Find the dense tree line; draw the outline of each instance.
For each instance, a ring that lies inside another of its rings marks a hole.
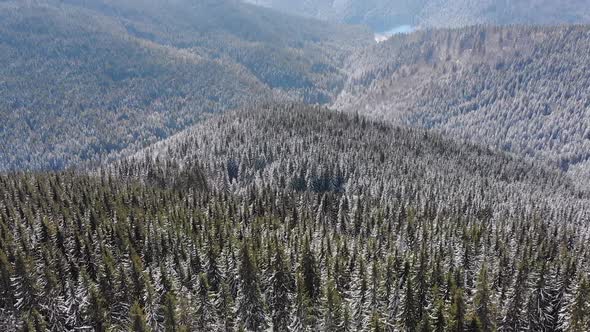
[[[239,194],[245,194],[249,185],[292,188],[297,191],[312,190],[316,192],[353,192],[359,195],[375,195],[384,200],[419,200],[427,201],[444,197],[445,201],[468,201],[476,199],[482,204],[499,210],[508,200],[522,206],[533,206],[536,200],[561,208],[568,205],[569,197],[581,195],[574,187],[572,180],[558,171],[529,162],[517,157],[474,145],[455,142],[424,130],[400,128],[361,116],[332,112],[320,107],[308,107],[299,104],[281,105],[270,104],[219,115],[167,140],[158,143],[108,167],[112,174],[140,180],[153,169],[170,168],[161,162],[173,164],[171,175],[177,168],[197,162],[204,166],[210,186]],[[572,210],[578,209],[574,202]]]
[[[585,26],[563,26],[559,27],[474,27],[456,30],[438,30],[424,31],[411,35],[395,37],[350,59],[353,72],[346,87],[334,107],[354,112],[360,108],[367,114],[399,124],[435,129],[456,138],[465,139],[546,161],[550,160],[558,167],[586,180],[590,174],[590,120],[588,113],[590,102],[587,92],[590,77],[588,54],[578,51],[590,47],[589,28]]]
[[[423,131],[400,129],[366,119],[297,105],[286,105],[219,116],[135,156],[86,175],[78,173],[2,175],[0,179],[0,327],[4,330],[225,331],[488,331],[585,331],[590,327],[589,252],[587,246],[590,234],[585,193],[575,192],[567,178],[518,159],[473,146],[460,145]]]
[[[333,21],[367,25],[377,32],[387,31],[395,27],[408,24],[424,28],[443,27],[462,27],[480,24],[509,25],[519,24],[540,25],[575,23],[588,23],[590,11],[585,0],[565,0],[558,2],[547,0],[525,0],[517,1],[495,0],[415,0],[411,1],[369,0],[342,0],[338,1],[328,0],[301,1],[279,0],[245,0],[252,3],[292,13]]]
[[[420,12],[421,25],[425,27],[463,27],[481,24],[496,25],[547,25],[570,24],[584,24],[589,23],[590,10],[584,0],[565,0],[558,3],[548,0],[531,0],[517,1],[495,0],[433,0],[427,2]]]
[[[342,26],[292,17],[233,1],[133,1],[74,0],[66,1],[47,0],[31,2],[10,0],[0,3],[0,170],[45,169],[61,169],[89,160],[96,161],[123,149],[137,149],[174,134],[196,122],[205,114],[236,108],[258,101],[271,99],[296,100],[312,103],[327,103],[343,85],[346,76],[340,70],[344,56],[353,47],[370,42],[370,34],[359,28]]]

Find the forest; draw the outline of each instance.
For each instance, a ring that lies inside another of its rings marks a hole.
[[[421,0],[417,1],[353,0],[331,1],[239,0],[0,0],[0,332],[150,331],[347,332],[590,332],[590,26],[565,24],[590,22],[589,7],[583,0]],[[409,25],[409,30],[378,43],[374,36],[398,24]]]
[[[167,5],[158,0],[141,1],[131,0],[112,1],[104,0],[46,0],[30,2],[8,0],[0,2],[0,123],[0,170],[62,170],[87,161],[101,162],[116,152],[141,148],[185,129],[208,114],[241,107],[262,100],[295,100],[310,103],[327,103],[343,87],[345,76],[340,69],[345,55],[356,45],[369,45],[372,35],[363,28],[324,23],[275,13],[232,1],[201,1],[175,0]]]
[[[534,27],[491,27],[478,26],[454,30],[428,30],[409,35],[397,36],[385,42],[359,52],[349,60],[350,75],[347,83],[332,108],[367,114],[376,118],[388,120],[395,124],[432,129],[456,139],[466,140],[531,157],[540,162],[549,162],[575,177],[590,179],[590,121],[587,115],[590,104],[587,88],[590,83],[588,54],[579,50],[590,48],[590,29],[586,26]]]
[[[0,330],[53,331],[93,330],[100,331],[313,331],[587,331],[590,325],[588,193],[578,191],[570,179],[555,171],[500,152],[455,142],[419,129],[402,129],[362,117],[297,104],[265,105],[216,117],[146,150],[91,172],[27,173],[0,176]]]
[[[489,25],[545,25],[590,23],[590,11],[585,0],[562,0],[558,1],[544,0],[522,0],[518,1],[500,0],[340,0],[303,0],[299,1],[283,0],[245,0],[249,2],[289,13],[343,23],[367,25],[377,32],[383,32],[402,25],[417,26],[421,28],[458,28],[467,26],[484,24]]]

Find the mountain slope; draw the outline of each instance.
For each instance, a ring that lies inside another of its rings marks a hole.
[[[398,36],[363,52],[350,60],[350,79],[334,106],[339,109],[366,114],[400,124],[435,129],[452,136],[553,162],[564,170],[581,171],[590,170],[590,98],[587,93],[587,87],[590,82],[590,58],[579,50],[590,48],[590,28],[583,26],[538,28],[513,27],[507,28],[489,28],[479,27],[456,30],[425,31],[405,36]]]
[[[468,144],[460,144],[422,130],[396,128],[382,122],[372,122],[362,117],[341,114],[323,109],[298,105],[271,105],[219,115],[110,166],[112,174],[145,180],[145,174],[155,174],[153,169],[163,169],[164,173],[159,177],[173,180],[178,169],[191,169],[196,163],[203,168],[211,188],[247,195],[252,186],[263,188],[267,187],[319,192],[343,192],[349,195],[367,195],[383,201],[411,200],[420,201],[434,199],[443,205],[449,202],[460,202],[476,196],[482,205],[492,207],[499,213],[515,201],[525,206],[536,201],[554,208],[567,206],[568,197],[574,197],[578,194],[570,179],[558,171],[536,166],[519,158]]]
[[[402,0],[391,1],[387,0],[325,0],[303,1],[277,0],[247,0],[245,1],[295,14],[340,22],[368,25],[377,32],[387,31],[398,26],[405,25],[418,26],[422,28],[443,27],[462,27],[467,25],[488,24],[541,24],[590,23],[590,8],[585,0],[550,1],[546,0],[522,0],[518,1],[498,0],[418,0],[414,1]]]
[[[85,329],[127,331],[136,329],[205,331],[218,329],[251,331],[272,330],[367,330],[391,327],[415,331],[417,325],[494,330],[558,330],[585,325],[589,314],[571,315],[589,304],[587,276],[590,270],[588,194],[575,192],[566,176],[511,156],[468,144],[459,144],[421,130],[396,128],[360,117],[297,104],[248,109],[216,116],[135,155],[89,174],[71,172],[0,175],[0,330],[10,332],[37,326],[47,330],[74,331]]]
[[[90,159],[97,160],[129,146],[151,143],[178,131],[193,123],[204,113],[234,108],[257,100],[276,99],[299,100],[309,102],[328,102],[341,87],[345,76],[338,69],[346,52],[354,47],[370,41],[370,35],[362,30],[295,18],[232,1],[100,1],[72,1],[17,2],[9,1],[0,3],[0,64],[0,95],[0,169],[58,169]]]

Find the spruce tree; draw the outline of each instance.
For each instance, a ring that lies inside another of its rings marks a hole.
[[[177,312],[177,300],[175,294],[170,291],[165,293],[163,306],[164,328],[166,332],[175,332],[179,331],[178,317]]]
[[[231,291],[230,287],[225,280],[220,284],[220,290],[217,296],[215,305],[216,307],[217,316],[220,320],[220,329],[223,331],[233,331],[235,326],[235,306],[233,297]]]
[[[491,291],[489,281],[487,266],[484,264],[480,270],[477,281],[477,286],[474,299],[475,315],[481,326],[482,332],[490,332],[494,330],[494,316],[493,305],[491,297]]]
[[[109,327],[109,318],[107,310],[107,305],[106,301],[103,297],[99,290],[95,285],[89,286],[90,292],[90,296],[89,303],[86,314],[89,318],[89,322],[90,322],[94,330],[99,332],[106,331]]]
[[[513,286],[510,292],[507,305],[506,306],[503,319],[501,324],[501,328],[503,331],[516,332],[520,331],[525,328],[526,324],[524,311],[526,303],[525,302],[526,281],[528,274],[526,266],[523,264],[519,269]]]
[[[327,283],[326,296],[326,301],[324,309],[323,329],[327,331],[336,331],[340,330],[343,326],[343,316],[342,299],[337,289],[333,280],[331,280]]]
[[[251,254],[247,244],[244,244],[241,251],[241,263],[239,271],[241,281],[240,288],[240,293],[238,297],[238,310],[239,318],[244,327],[251,331],[261,331],[267,328],[267,323],[263,299],[260,290],[260,282],[257,269],[256,264]]]
[[[407,263],[406,261],[404,270],[405,272],[405,286],[403,296],[402,306],[401,313],[401,326],[407,331],[416,331],[417,327],[419,323],[418,313],[416,305],[416,298],[414,286],[414,282],[409,274],[410,269],[408,261]]]
[[[435,332],[446,332],[447,322],[445,315],[445,306],[442,300],[440,299],[436,301],[435,306],[436,307],[435,312],[435,320],[433,330]]]
[[[12,266],[3,250],[0,248],[0,308],[5,310],[10,311],[14,310],[14,294],[12,290],[11,279],[14,272]]]
[[[277,248],[272,264],[273,273],[270,280],[272,289],[271,296],[269,303],[271,307],[273,328],[274,331],[287,331],[290,323],[291,301],[292,294],[294,283],[289,270],[286,264],[284,256],[281,248]]]
[[[546,283],[546,269],[543,267],[536,275],[536,279],[531,293],[529,296],[527,307],[527,320],[528,330],[537,331],[544,331],[550,329],[552,318],[552,305],[551,301],[553,300],[552,295],[548,291]]]
[[[321,291],[320,278],[320,274],[318,270],[317,261],[315,257],[315,253],[311,250],[309,240],[305,239],[304,246],[302,255],[301,268],[301,272],[304,279],[304,289],[307,295],[312,302],[316,303],[319,298]]]
[[[433,330],[433,328],[431,324],[431,320],[428,314],[426,313],[425,313],[422,318],[418,327],[418,331],[421,332],[432,332]]]
[[[14,272],[14,276],[12,285],[14,290],[16,304],[16,308],[22,312],[26,312],[34,308],[37,302],[40,291],[39,286],[36,280],[36,275],[33,262],[31,258],[26,256],[21,252],[19,252],[16,257]]]
[[[196,329],[205,331],[213,328],[215,323],[215,310],[212,303],[211,298],[210,288],[208,282],[207,275],[203,272],[199,277],[197,288],[196,301]]]
[[[570,319],[570,323],[565,332],[584,331],[590,331],[590,284],[587,278],[583,277],[577,290],[573,304],[571,308]]]
[[[461,332],[465,331],[466,321],[466,305],[464,299],[464,292],[462,288],[455,288],[449,313],[449,331],[456,332]]]
[[[138,332],[147,332],[152,330],[148,326],[145,314],[139,303],[135,301],[131,308],[130,315],[131,327],[131,331]]]

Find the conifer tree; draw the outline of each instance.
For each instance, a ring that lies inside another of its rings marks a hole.
[[[311,250],[309,240],[305,239],[304,246],[302,255],[301,268],[301,272],[304,279],[304,289],[307,295],[312,302],[316,303],[319,298],[321,291],[320,278],[320,274],[318,270],[317,262],[315,257],[315,253]]]
[[[343,316],[342,299],[335,286],[335,282],[331,279],[327,284],[326,295],[326,299],[323,322],[323,329],[327,331],[339,331],[343,326]]]
[[[290,323],[291,302],[292,292],[294,284],[288,268],[281,248],[277,248],[272,264],[273,273],[270,280],[272,289],[271,296],[269,303],[271,307],[273,328],[274,331],[287,331]]]
[[[131,330],[135,332],[147,332],[152,330],[148,326],[145,314],[138,302],[134,302],[131,308],[130,315],[131,326]]]
[[[418,329],[419,332],[432,332],[433,330],[431,323],[431,320],[428,314],[426,313],[425,313],[422,318],[419,324]]]
[[[3,250],[0,248],[0,308],[9,311],[13,311],[14,301],[14,295],[12,291],[11,279],[13,274],[13,270],[12,266]]]
[[[357,270],[354,276],[353,285],[353,293],[352,302],[353,316],[357,330],[365,330],[369,326],[371,318],[371,314],[369,310],[369,304],[368,283],[364,260],[360,258]]]
[[[106,300],[102,296],[98,288],[94,285],[89,285],[90,293],[90,297],[86,315],[89,317],[89,321],[93,327],[94,331],[106,331],[109,327],[109,319],[106,306],[107,306]]]
[[[179,331],[178,317],[177,312],[177,300],[175,294],[171,291],[167,291],[164,296],[164,302],[162,306],[163,307],[164,327],[165,332],[175,332]]]
[[[223,274],[218,263],[218,256],[214,248],[214,245],[210,244],[207,253],[207,279],[209,283],[210,291],[215,292],[219,292],[219,285],[224,278]],[[213,242],[211,239],[209,242]]]
[[[291,320],[290,329],[293,331],[312,331],[315,323],[313,315],[313,306],[305,290],[304,279],[301,273],[296,273],[296,290],[292,314],[291,315]]]
[[[414,283],[410,275],[410,267],[409,262],[406,261],[404,269],[405,281],[405,285],[403,295],[402,307],[401,312],[401,326],[407,331],[416,331],[418,325],[420,321],[418,315],[416,304],[416,298],[414,286]]]
[[[501,326],[502,331],[517,332],[524,328],[526,323],[524,316],[525,303],[526,293],[525,295],[526,287],[526,279],[528,275],[526,266],[523,264],[519,269],[511,291],[508,300],[505,310],[504,317]]]
[[[230,287],[225,280],[220,284],[220,290],[217,296],[215,305],[216,307],[217,316],[221,321],[221,325],[220,329],[223,331],[233,331],[235,324],[235,309],[234,300],[231,291]]]
[[[481,326],[482,332],[490,332],[494,330],[494,318],[493,305],[491,297],[491,292],[487,268],[485,264],[481,268],[478,276],[476,292],[474,299],[475,315]]]
[[[570,310],[570,325],[566,328],[566,332],[572,331],[590,331],[590,284],[587,278],[583,277],[577,290],[573,304]]]
[[[472,314],[468,316],[465,329],[466,332],[478,332],[483,331],[482,325],[477,315],[476,314]]]
[[[552,311],[551,313],[553,296],[548,291],[546,283],[546,272],[544,264],[543,267],[536,275],[536,280],[534,281],[534,285],[528,299],[527,308],[527,321],[528,329],[534,331],[543,331],[550,328],[552,319]]]
[[[437,299],[435,306],[436,306],[435,313],[435,320],[433,330],[435,332],[442,332],[446,331],[447,323],[447,321],[445,315],[445,308],[444,304],[440,298],[438,301]]]
[[[199,277],[197,288],[196,301],[197,308],[196,309],[196,326],[198,330],[202,330],[204,331],[212,329],[215,323],[215,310],[211,301],[211,295],[207,277],[206,273],[202,273]]]
[[[239,318],[244,327],[251,331],[263,331],[267,326],[266,315],[264,309],[263,299],[259,288],[260,282],[258,275],[258,271],[254,260],[247,245],[244,244],[241,251],[241,263],[239,272],[241,281],[240,292],[238,299],[238,308]]]
[[[35,307],[40,290],[36,280],[33,261],[30,257],[26,257],[21,251],[17,254],[14,271],[13,286],[15,297],[16,295],[15,304],[16,308],[22,312],[27,312]]]
[[[461,332],[465,331],[466,321],[466,305],[464,299],[464,292],[462,288],[455,288],[453,294],[451,306],[449,312],[449,331],[457,332]]]
[[[369,324],[370,331],[375,332],[384,332],[385,330],[382,320],[378,312],[374,312],[371,317]]]
[[[31,313],[31,319],[32,325],[34,328],[33,332],[34,331],[46,331],[48,330],[46,320],[46,318],[35,309],[33,309]],[[30,326],[28,324],[27,328]]]

